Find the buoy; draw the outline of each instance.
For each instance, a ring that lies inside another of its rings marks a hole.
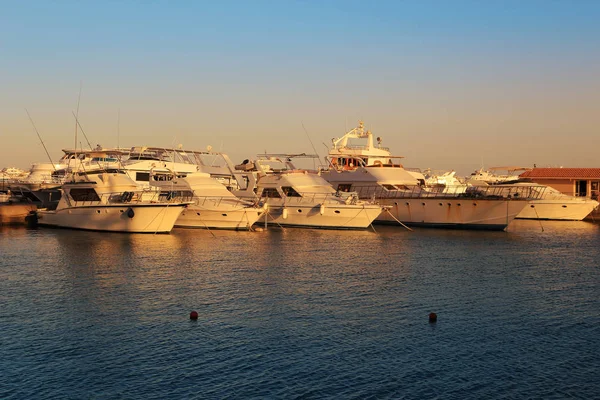
[[[323,204],[321,204],[320,209],[320,215],[324,215],[325,211],[325,205]]]
[[[258,227],[254,229],[256,232],[263,232],[263,228],[259,227]]]
[[[190,314],[190,319],[193,320],[197,320],[198,318],[198,312],[194,311],[193,310]]]
[[[437,314],[435,313],[430,313],[429,316],[429,322],[431,323],[435,323],[437,320]]]
[[[287,208],[284,208],[282,213],[282,217],[283,219],[287,219],[288,215],[288,211]]]

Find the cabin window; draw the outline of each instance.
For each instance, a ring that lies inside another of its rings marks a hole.
[[[96,192],[93,188],[72,188],[69,193],[71,197],[74,201],[100,201],[100,199]]]
[[[294,188],[290,187],[282,187],[282,190],[285,196],[290,197],[302,197]]]
[[[343,192],[350,192],[351,190],[352,184],[338,184],[337,189],[338,191]]]
[[[381,186],[385,189],[389,191],[395,190],[394,191],[398,189],[393,185],[389,184],[382,184]]]
[[[150,174],[145,172],[137,172],[136,175],[136,181],[150,182]]]
[[[173,175],[169,174],[154,174],[153,176],[153,180],[156,181],[169,181],[173,180]],[[150,180],[149,173],[146,173],[147,177],[148,175],[147,181],[149,181]],[[138,173],[137,172],[136,177],[140,175],[143,173]],[[141,179],[137,179],[135,180],[141,181]]]
[[[262,196],[260,197],[271,198],[281,198],[281,196],[277,190],[276,188],[264,188],[262,192]]]

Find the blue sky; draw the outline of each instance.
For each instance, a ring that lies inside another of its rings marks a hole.
[[[0,17],[0,165],[25,167],[47,159],[24,109],[29,111],[52,156],[58,158],[61,148],[74,147],[74,113],[81,87],[80,121],[91,141],[107,146],[160,145],[203,149],[209,144],[230,154],[234,159],[250,157],[257,152],[312,152],[303,125],[323,156],[324,145],[362,119],[396,154],[407,156],[405,166],[456,170],[465,174],[482,165],[531,165],[598,166],[592,144],[597,142],[600,112],[600,1],[541,1],[224,1],[218,2],[114,1],[92,2],[56,1],[3,2]]]

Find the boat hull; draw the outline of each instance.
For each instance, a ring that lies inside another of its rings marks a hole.
[[[50,211],[38,210],[38,225],[43,226],[85,230],[134,233],[169,233],[186,204],[122,204],[120,205],[106,205],[73,207]]]
[[[517,215],[516,219],[529,219],[552,220],[563,220],[580,221],[587,217],[594,209],[598,203],[594,201],[589,201],[567,202],[559,200],[533,200]]]
[[[267,212],[262,216],[259,222],[280,226],[311,228],[336,229],[363,229],[368,228],[375,219],[381,214],[382,208],[377,205],[351,205],[341,204],[321,206],[320,204],[316,205],[291,205],[285,206],[269,204]]]
[[[442,228],[488,230],[504,230],[509,224],[526,205],[526,200],[476,199],[434,198],[400,198],[398,199],[379,199],[381,204],[389,207],[388,212],[384,212],[376,219],[375,223],[392,224],[398,224],[398,220],[407,226],[416,226]]]
[[[188,206],[180,215],[175,224],[176,227],[189,228],[202,228],[240,230],[249,230],[253,224],[257,221],[262,214],[262,209],[247,207],[249,208],[225,209],[213,210],[202,207]]]

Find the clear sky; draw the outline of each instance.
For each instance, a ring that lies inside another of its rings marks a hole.
[[[228,153],[235,162],[262,152],[313,152],[308,136],[322,157],[332,137],[339,137],[361,119],[395,154],[406,156],[404,166],[453,170],[465,175],[482,166],[516,165],[531,166],[600,167],[600,0],[562,1],[445,1],[260,0],[234,1],[0,1],[0,167],[25,167],[48,159],[25,110],[29,112],[53,159],[59,158],[62,149],[75,146],[75,118],[79,99],[79,121],[94,146],[178,146],[202,151],[208,145]]]

